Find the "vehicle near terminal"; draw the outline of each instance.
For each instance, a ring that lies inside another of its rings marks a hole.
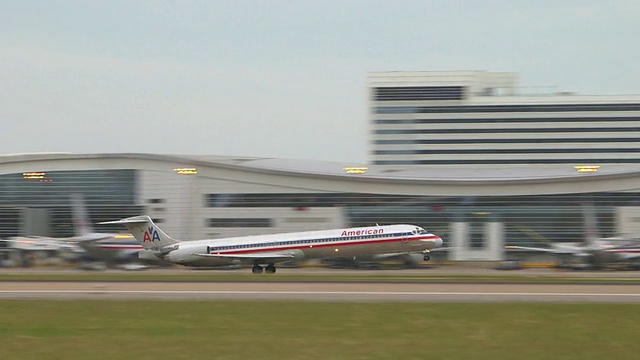
[[[426,261],[430,251],[442,245],[442,239],[418,226],[405,224],[286,233],[188,241],[180,241],[172,238],[166,234],[146,214],[100,224],[122,224],[131,232],[145,249],[139,253],[140,259],[161,259],[182,265],[195,267],[200,266],[205,267],[244,264],[251,264],[253,273],[276,273],[275,264],[295,260],[304,260],[337,257],[348,255],[402,253],[421,253]]]

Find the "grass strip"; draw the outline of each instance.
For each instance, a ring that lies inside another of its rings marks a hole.
[[[640,347],[637,337],[640,326],[640,312],[637,305],[617,304],[532,304],[526,303],[472,304],[364,303],[255,302],[89,301],[0,301],[0,334],[3,338],[0,359],[245,359],[249,358],[270,359],[493,359],[637,359]]]

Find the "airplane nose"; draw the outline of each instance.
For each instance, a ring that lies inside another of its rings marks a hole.
[[[443,240],[439,237],[435,239],[435,245],[436,249],[437,247],[441,247],[443,243]]]

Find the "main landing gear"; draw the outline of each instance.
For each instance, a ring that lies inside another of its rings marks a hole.
[[[265,272],[268,273],[272,274],[276,272],[276,267],[272,264],[268,264],[264,269]],[[252,269],[252,273],[257,274],[259,274],[263,272],[263,268],[259,265],[254,265]]]

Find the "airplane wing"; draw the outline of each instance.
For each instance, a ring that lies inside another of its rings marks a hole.
[[[79,236],[75,236],[70,238],[65,239],[65,241],[79,243],[77,244],[84,243],[90,243],[97,242],[101,240],[104,240],[114,238],[114,234],[110,234],[92,233],[91,234],[87,234]]]
[[[530,247],[520,246],[505,246],[505,249],[510,250],[519,250],[537,252],[541,252],[555,254],[575,254],[578,252],[570,249],[563,250],[547,248]]]
[[[295,256],[291,254],[280,253],[256,254],[208,254],[196,253],[192,255],[204,257],[224,259],[246,261],[244,262],[252,262],[256,260],[266,262],[281,262],[290,260],[295,259]]]
[[[398,253],[392,253],[376,254],[371,256],[375,259],[381,260],[382,259],[387,259],[396,257],[409,255],[411,253],[404,252],[400,252]]]
[[[76,246],[54,238],[42,237],[16,237],[4,240],[3,240],[10,247],[23,250],[68,250],[75,251],[79,249]]]

